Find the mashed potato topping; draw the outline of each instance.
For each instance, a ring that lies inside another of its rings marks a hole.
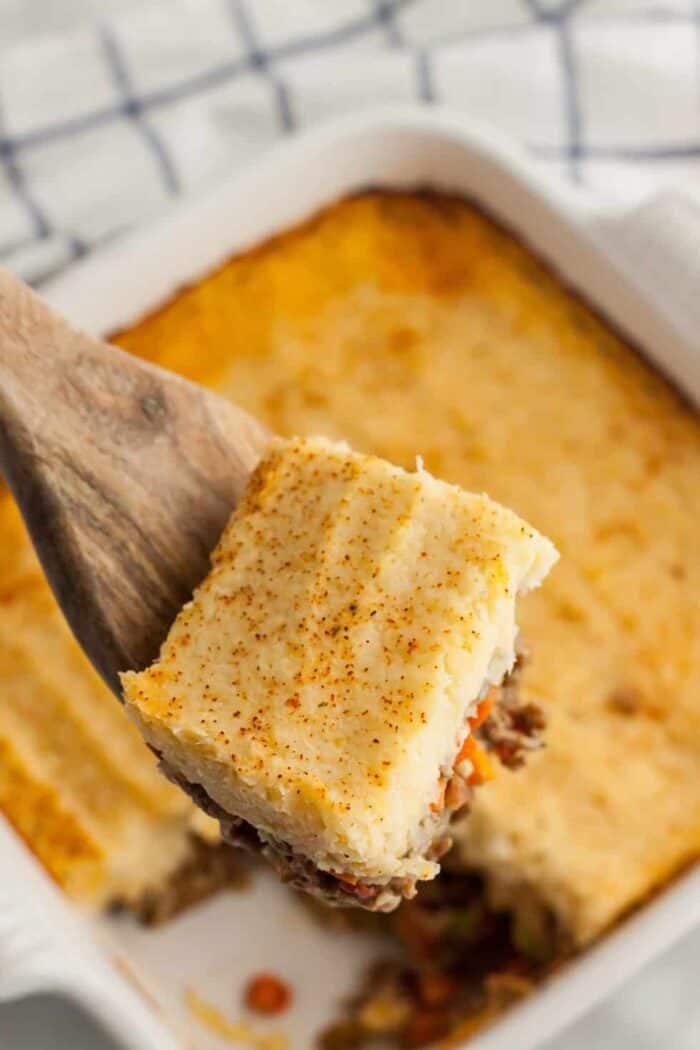
[[[547,747],[514,776],[499,776],[481,790],[461,834],[464,866],[493,872],[502,885],[504,869],[543,896],[578,944],[589,940],[700,853],[700,550],[696,537],[700,506],[700,426],[697,415],[655,371],[512,236],[465,201],[440,195],[378,192],[343,201],[309,223],[228,264],[123,336],[122,345],[217,386],[279,433],[329,434],[411,469],[418,450],[432,473],[510,505],[554,540],[563,557],[549,581],[524,603],[519,620],[533,655],[523,674],[523,690],[540,699],[548,716]]]
[[[174,623],[156,664],[144,672],[122,675],[128,711],[171,770],[202,789],[225,811],[312,860],[323,871],[380,887],[396,878],[429,879],[440,869],[429,853],[444,804],[448,776],[461,754],[480,700],[514,665],[516,595],[537,585],[557,558],[553,546],[514,514],[494,502],[435,479],[424,470],[410,472],[322,439],[277,440],[264,458],[214,552],[211,572]]]

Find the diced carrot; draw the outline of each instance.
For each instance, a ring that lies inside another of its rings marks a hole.
[[[468,779],[468,784],[477,785],[493,778],[495,774],[491,761],[472,735],[466,738],[454,765],[464,760],[470,761],[474,768]]]
[[[263,973],[252,978],[247,985],[245,991],[245,1003],[247,1007],[258,1012],[270,1015],[281,1013],[289,1007],[292,997],[291,987],[274,974]]]
[[[471,759],[474,769],[468,779],[469,785],[480,785],[496,776],[493,766],[489,757],[484,750],[477,745]]]
[[[469,719],[469,723],[472,730],[479,728],[488,718],[492,710],[494,701],[494,692],[493,688],[489,693],[478,705],[475,715]]]
[[[332,874],[340,881],[348,885],[353,886],[357,885],[358,879],[354,876],[349,874],[333,871]]]
[[[466,737],[466,738],[455,760],[455,767],[461,762],[465,760],[472,761],[474,752],[478,747],[477,742],[471,734]]]
[[[469,785],[480,784],[494,776],[493,767],[488,757],[478,744],[470,732],[463,744],[455,760],[455,766],[463,760],[468,759],[472,764],[474,768],[468,780]],[[493,697],[494,689],[478,705],[475,715],[469,719],[470,729],[473,731],[485,722],[489,716],[493,705]],[[445,799],[448,782],[447,778],[441,777],[438,781],[437,797],[431,804],[430,808],[432,812],[437,813],[442,812],[445,807]],[[342,881],[349,881],[341,875],[336,875]]]

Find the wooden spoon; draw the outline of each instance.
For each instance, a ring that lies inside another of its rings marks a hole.
[[[197,385],[139,360],[72,327],[11,274],[0,269],[0,467],[17,501],[52,588],[78,640],[107,684],[120,696],[118,671],[146,666],[153,660],[176,614],[208,570],[208,558],[270,435],[263,425],[236,406]]]

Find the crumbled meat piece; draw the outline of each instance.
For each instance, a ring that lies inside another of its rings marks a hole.
[[[464,872],[444,870],[437,879],[426,884],[415,901],[405,902],[390,916],[364,916],[354,912],[353,924],[369,929],[368,920],[381,921],[384,933],[392,934],[403,950],[402,955],[375,964],[367,973],[358,995],[347,1004],[343,1017],[323,1033],[319,1043],[322,1050],[366,1050],[374,1046],[405,1048],[426,1047],[446,1037],[457,1045],[512,1002],[528,994],[537,979],[548,972],[554,960],[569,953],[562,936],[550,942],[551,953],[547,959],[541,951],[523,953],[514,941],[514,934],[522,935],[522,922],[534,903],[543,928],[554,937],[554,918],[539,903],[528,897],[520,909],[520,924],[509,914],[491,911],[482,879]]]
[[[415,1012],[401,1034],[401,1045],[409,1050],[421,1048],[431,1045],[448,1034],[450,1027],[449,1018],[442,1011],[422,1009]]]
[[[318,869],[310,859],[298,854],[287,844],[275,839],[264,837],[248,822],[230,816],[208,795],[201,785],[189,782],[170,768],[161,760],[161,768],[166,776],[184,790],[203,811],[219,821],[222,837],[226,843],[264,857],[274,868],[282,882],[320,899],[328,905],[339,907],[360,907],[374,911],[386,912],[394,910],[401,900],[415,895],[415,879],[395,878],[386,886],[371,886],[358,881],[344,881],[335,875]]]
[[[454,976],[441,972],[429,972],[420,977],[418,989],[419,998],[425,1007],[432,1008],[446,1005],[456,998],[459,990],[459,983]]]
[[[353,1018],[346,1018],[333,1024],[323,1031],[319,1037],[318,1042],[319,1050],[357,1050],[367,1042],[367,1032],[359,1021]]]
[[[515,667],[499,688],[497,698],[489,717],[477,734],[489,749],[497,755],[502,764],[511,769],[519,768],[524,762],[527,753],[543,746],[542,736],[546,723],[545,715],[537,704],[523,701],[520,695],[520,679],[527,655],[520,649]]]
[[[210,844],[196,839],[192,844],[191,852],[184,864],[175,871],[164,886],[160,886],[156,891],[145,893],[139,901],[128,906],[138,919],[148,925],[159,925],[223,888],[244,889],[248,883],[245,859],[239,851],[223,843]]]
[[[494,1009],[502,1009],[533,991],[534,983],[532,977],[528,977],[521,974],[506,971],[506,972],[490,974],[486,979],[486,989],[493,1002]]]
[[[451,849],[453,844],[453,839],[449,836],[441,836],[434,839],[426,854],[427,859],[437,861]]]

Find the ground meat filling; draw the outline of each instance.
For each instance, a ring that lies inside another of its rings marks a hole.
[[[376,912],[392,912],[403,899],[412,899],[416,894],[416,879],[407,877],[394,878],[384,885],[370,884],[349,875],[320,870],[309,858],[295,852],[289,844],[265,834],[246,821],[226,813],[208,794],[201,785],[190,782],[168,767],[161,757],[161,766],[166,776],[184,790],[202,810],[220,822],[223,841],[263,856],[273,867],[282,881],[333,906],[342,907],[353,906]],[[527,752],[541,746],[541,735],[546,720],[536,704],[523,702],[519,695],[519,678],[526,655],[520,651],[514,668],[501,685],[491,691],[488,718],[474,732],[474,736],[510,769],[521,765]],[[438,860],[451,848],[452,840],[446,832],[452,817],[470,807],[476,780],[470,763],[458,763],[440,779],[438,797],[429,818],[434,832],[425,854],[428,860]]]
[[[343,930],[366,930],[392,938],[387,956],[373,965],[353,997],[345,1003],[338,1019],[321,1035],[320,1050],[368,1050],[379,1047],[411,1048],[459,1045],[511,1003],[526,996],[538,982],[571,953],[571,946],[548,909],[531,890],[522,889],[511,911],[495,911],[489,903],[486,887],[479,875],[443,869],[437,879],[425,884],[415,901],[404,902],[391,916],[376,916],[358,912],[321,913],[322,922]]]
[[[191,783],[170,768],[161,758],[161,767],[166,776],[188,794],[199,808],[219,822],[223,840],[227,843],[263,857],[272,865],[282,882],[322,900],[325,904],[340,907],[356,906],[375,911],[391,911],[403,899],[415,895],[415,880],[394,879],[387,886],[366,886],[360,882],[353,884],[316,867],[310,859],[297,853],[286,843],[266,836],[244,819],[233,817],[224,811],[199,784]]]
[[[190,854],[180,867],[173,872],[164,884],[145,892],[138,901],[126,903],[115,901],[112,908],[117,912],[127,909],[146,925],[160,925],[200,901],[204,900],[223,888],[242,890],[248,885],[248,871],[240,852],[223,843],[206,843],[193,836]]]
[[[542,747],[542,735],[546,725],[544,713],[536,703],[526,702],[520,694],[520,679],[529,655],[523,647],[518,652],[515,666],[499,688],[490,716],[476,733],[488,750],[495,754],[503,765],[510,769],[519,768],[524,763],[527,753]]]

